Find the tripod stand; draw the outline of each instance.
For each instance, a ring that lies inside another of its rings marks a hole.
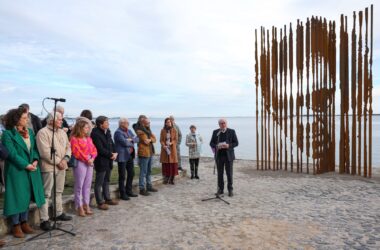
[[[208,198],[204,199],[202,199],[202,201],[206,201],[216,199],[218,199],[224,202],[229,205],[230,205],[230,203],[223,199],[223,194],[219,194],[218,190],[216,194],[215,192],[215,197]],[[218,147],[215,147],[214,162],[214,170],[213,174],[215,175],[215,170],[217,166],[218,162],[218,151],[219,151]],[[216,145],[218,145],[220,140],[219,141],[220,130],[217,134],[217,141]],[[217,184],[217,190],[219,189],[218,185],[218,181]]]
[[[56,230],[61,231],[65,233],[72,234],[70,235],[75,236],[76,234],[70,231],[60,228],[58,223],[57,222],[57,217],[56,212],[57,214],[56,203],[56,165],[55,156],[56,150],[54,145],[54,141],[56,129],[55,125],[56,119],[56,110],[57,102],[65,99],[61,99],[49,98],[54,100],[53,121],[53,129],[52,136],[51,149],[50,154],[51,152],[51,158],[53,161],[53,223],[52,228],[48,230],[32,237],[27,240],[27,241],[31,241],[38,238],[39,237],[48,233],[49,233],[49,237],[52,237],[52,231]]]

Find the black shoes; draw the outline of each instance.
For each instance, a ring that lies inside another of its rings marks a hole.
[[[198,175],[197,176],[196,174],[195,179],[200,179]]]
[[[148,187],[147,190],[147,191],[152,192],[157,192],[158,190],[152,187]]]
[[[49,221],[43,221],[40,225],[41,230],[46,231],[52,230],[52,227]]]
[[[129,200],[131,199],[127,196],[129,195],[124,195],[120,196],[120,199],[123,200]]]
[[[223,191],[219,190],[214,194],[217,196],[222,195],[225,193]]]
[[[68,221],[72,220],[72,216],[69,216],[64,213],[63,213],[55,218],[57,219],[55,220],[62,221]]]
[[[191,179],[194,179],[194,175],[191,175]]]
[[[151,195],[150,194],[149,192],[148,194],[148,191],[144,189],[141,189],[140,191],[140,195],[147,196]]]
[[[130,192],[126,194],[130,197],[138,197],[138,195],[134,193]]]
[[[233,191],[232,190],[228,192],[228,196],[231,197],[233,197]]]

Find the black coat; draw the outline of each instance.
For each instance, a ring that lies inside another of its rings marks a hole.
[[[2,160],[6,160],[9,154],[9,153],[6,147],[0,142],[0,159]]]
[[[238,146],[238,141],[235,130],[227,128],[226,132],[226,143],[229,144],[229,148],[227,150],[227,156],[229,161],[231,161],[235,160],[234,148]],[[216,149],[217,145],[220,142],[219,139],[221,129],[217,129],[213,131],[212,137],[210,143],[211,148]],[[214,156],[217,158],[218,157],[218,153]]]
[[[33,131],[35,135],[39,132],[38,131],[42,128],[42,126],[40,118],[32,113],[29,113],[31,117],[31,122],[33,127]]]
[[[99,172],[105,171],[108,169],[112,169],[113,164],[113,160],[109,159],[112,157],[112,153],[115,153],[115,148],[111,133],[109,129],[108,129],[106,133],[100,128],[97,127],[93,129],[91,133],[91,137],[96,148],[97,148],[98,154],[94,162],[95,170]]]

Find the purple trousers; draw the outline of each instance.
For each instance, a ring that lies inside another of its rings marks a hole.
[[[76,167],[73,168],[73,172],[75,180],[74,187],[74,195],[75,207],[78,208],[84,205],[89,205],[90,201],[90,195],[93,173],[93,167],[88,166],[87,164],[78,160],[77,163]]]

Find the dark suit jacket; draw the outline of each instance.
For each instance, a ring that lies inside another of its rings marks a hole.
[[[238,141],[235,130],[228,128],[227,127],[226,136],[226,143],[229,144],[229,148],[227,150],[227,156],[229,161],[231,161],[235,160],[234,148],[238,146]],[[216,157],[218,157],[217,150],[216,151],[217,145],[220,141],[219,140],[219,134],[220,129],[217,129],[213,131],[212,137],[210,143],[211,148],[213,148],[214,152],[216,152],[215,158]]]
[[[42,129],[42,126],[40,118],[32,113],[29,113],[31,117],[31,122],[33,127],[33,131],[35,135],[37,134],[40,129]]]
[[[115,151],[115,148],[111,133],[109,129],[108,129],[106,133],[101,129],[97,127],[93,129],[91,133],[91,137],[96,148],[98,152],[98,156],[96,157],[94,162],[95,170],[99,172],[105,171],[108,169],[112,169],[113,162],[114,161],[110,159]]]

